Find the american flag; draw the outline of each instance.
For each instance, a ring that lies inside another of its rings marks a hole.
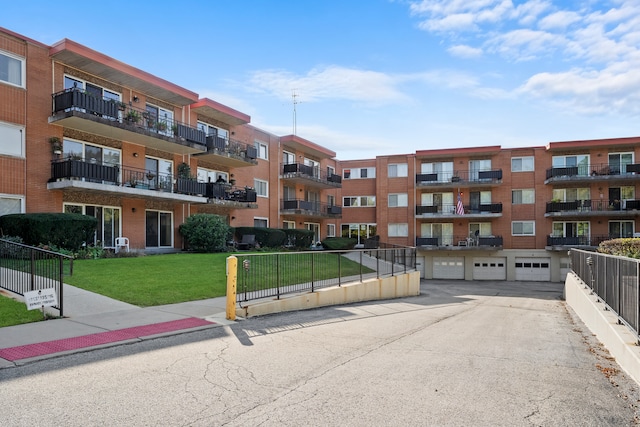
[[[459,193],[457,202],[456,213],[459,215],[464,215],[464,207],[461,199],[461,195]]]

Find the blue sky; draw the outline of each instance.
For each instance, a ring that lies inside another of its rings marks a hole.
[[[296,134],[335,151],[339,159],[371,158],[379,155],[412,153],[417,150],[494,145],[506,147],[542,146],[555,141],[638,136],[640,101],[640,0],[582,1],[532,0],[528,1],[494,0],[248,0],[118,1],[101,2],[68,0],[64,2],[27,0],[20,2],[3,2],[0,26],[50,45],[66,37],[250,115],[254,125],[280,135],[293,134],[293,92],[296,96]]]

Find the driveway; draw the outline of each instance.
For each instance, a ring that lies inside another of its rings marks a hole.
[[[365,426],[379,425],[532,426],[610,426],[633,425],[637,418],[638,390],[562,301],[562,283],[423,281],[419,297],[355,304],[253,318],[217,328],[62,357],[0,371],[0,397],[5,403],[2,416],[5,425],[63,425],[67,426],[110,425],[269,426],[336,425]]]

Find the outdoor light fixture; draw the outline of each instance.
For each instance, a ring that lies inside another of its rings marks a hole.
[[[138,96],[134,96],[133,99],[133,101],[137,103],[139,100]]]

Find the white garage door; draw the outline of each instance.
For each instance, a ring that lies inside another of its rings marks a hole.
[[[550,281],[551,276],[550,263],[550,258],[515,258],[515,279],[521,281]]]
[[[473,280],[506,280],[506,258],[494,257],[477,257],[473,259]]]
[[[433,262],[433,279],[464,279],[464,257],[434,257]]]
[[[425,257],[421,257],[417,256],[416,259],[416,268],[420,273],[420,278],[425,278]]]

